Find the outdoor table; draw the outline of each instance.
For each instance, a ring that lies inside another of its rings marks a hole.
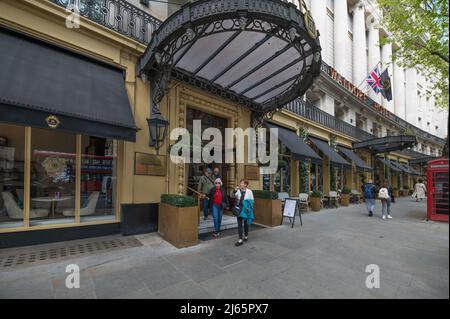
[[[32,198],[32,201],[41,202],[50,202],[51,204],[51,208],[52,218],[54,218],[54,214],[55,210],[56,202],[65,201],[69,200],[73,198],[73,196],[62,196],[58,198],[48,196],[50,197],[38,197]]]

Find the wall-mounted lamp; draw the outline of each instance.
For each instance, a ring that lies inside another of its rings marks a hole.
[[[159,148],[163,143],[166,137],[169,124],[169,122],[163,117],[161,113],[153,111],[151,117],[147,120],[149,128],[149,146],[154,147],[159,155]]]

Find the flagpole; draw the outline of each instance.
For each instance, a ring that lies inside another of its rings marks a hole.
[[[366,76],[363,80],[357,87],[359,89],[362,83],[363,84],[367,79],[367,75],[371,73],[370,72],[374,69],[379,65],[381,65],[381,61],[380,61],[372,68],[371,69],[371,70]]]

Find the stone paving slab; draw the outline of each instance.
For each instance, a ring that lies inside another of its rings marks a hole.
[[[287,224],[277,227],[260,229],[250,232],[249,242],[240,247],[233,246],[238,235],[202,242],[196,246],[177,250],[155,233],[135,236],[143,246],[62,260],[46,265],[37,265],[0,272],[0,298],[136,298],[236,298],[241,299],[264,298],[410,298],[414,299],[449,298],[449,227],[447,223],[429,222],[425,220],[426,202],[417,203],[409,198],[400,198],[392,208],[393,220],[382,220],[380,216],[381,204],[377,203],[374,217],[368,217],[363,204],[305,213],[303,217],[304,226],[300,228],[298,220],[293,229]],[[65,288],[66,266],[70,263],[80,266],[81,276],[79,289],[69,289]],[[367,274],[364,269],[370,264],[377,264],[380,268],[380,289],[368,289],[365,285]]]

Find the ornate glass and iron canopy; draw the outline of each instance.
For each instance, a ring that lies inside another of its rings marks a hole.
[[[318,34],[311,16],[303,4],[301,12],[294,4],[276,0],[199,0],[187,4],[167,19],[154,33],[152,39],[138,65],[138,75],[146,74],[152,83],[152,109],[156,111],[163,96],[167,93],[169,83],[171,78],[190,84],[232,101],[251,110],[260,123],[263,116],[279,109],[287,103],[304,94],[320,73],[321,51]]]
[[[372,154],[383,153],[388,153],[392,151],[399,151],[413,146],[417,144],[417,138],[412,135],[401,135],[397,136],[388,136],[381,138],[376,138],[356,143],[353,144],[353,149],[365,149],[369,150]]]

